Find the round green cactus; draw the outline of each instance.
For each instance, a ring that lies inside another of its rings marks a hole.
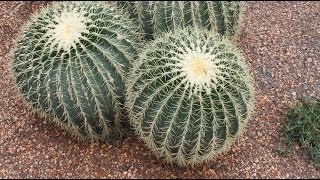
[[[118,4],[128,10],[130,16],[139,22],[140,31],[144,33],[147,40],[152,39],[156,35],[160,35],[161,33],[169,31],[176,28],[182,28],[190,25],[204,27],[210,30],[214,30],[227,37],[233,38],[238,32],[240,28],[240,22],[242,19],[242,13],[244,9],[243,2],[239,1],[119,1]]]
[[[170,32],[150,42],[149,47],[140,53],[138,60],[133,66],[133,71],[128,83],[126,107],[128,108],[130,121],[140,136],[148,146],[159,157],[164,157],[169,163],[176,163],[181,166],[198,164],[203,161],[212,159],[221,152],[225,152],[239,136],[246,125],[253,109],[254,91],[252,84],[253,80],[247,70],[244,58],[232,43],[227,39],[218,34],[208,30],[188,27],[184,29],[178,29],[174,32]]]
[[[82,140],[102,140],[112,134],[119,132],[123,122],[121,118],[125,99],[125,80],[131,64],[137,53],[136,49],[140,42],[136,32],[137,28],[127,14],[122,13],[115,4],[108,4],[101,2],[56,2],[34,15],[21,32],[12,53],[12,71],[17,87],[27,101],[36,111],[67,129]]]

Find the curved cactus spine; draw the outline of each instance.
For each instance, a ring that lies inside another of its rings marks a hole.
[[[161,35],[162,32],[167,32],[173,29],[186,27],[190,25],[204,27],[210,30],[214,30],[227,37],[232,39],[233,37],[237,35],[240,28],[240,22],[242,18],[242,13],[244,9],[243,2],[237,1],[134,1],[132,2],[119,2],[118,4],[122,7],[127,8],[131,15],[130,17],[138,20],[141,32],[145,32],[146,39],[152,39],[154,35]]]
[[[123,111],[125,82],[127,74],[140,42],[140,37],[136,35],[137,28],[127,14],[122,14],[116,5],[99,2],[56,2],[34,15],[20,34],[12,51],[12,69],[17,88],[34,109],[47,118],[52,119],[58,124],[67,129],[82,140],[103,140],[113,134],[119,132],[122,124],[121,115]]]
[[[189,27],[185,29],[178,29],[174,32],[166,33],[163,37],[159,37],[150,43],[146,49],[140,53],[138,60],[133,66],[132,74],[127,85],[127,98],[126,105],[129,111],[130,122],[147,145],[159,157],[164,157],[170,163],[176,163],[181,166],[197,164],[211,159],[220,153],[226,151],[241,133],[250,117],[253,106],[254,92],[251,78],[247,71],[243,57],[230,41],[209,30]]]

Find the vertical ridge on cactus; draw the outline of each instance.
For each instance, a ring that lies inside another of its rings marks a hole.
[[[47,118],[51,119],[63,127],[69,130],[80,139],[87,140],[103,140],[110,135],[119,132],[121,127],[124,100],[125,82],[126,77],[140,42],[140,37],[136,34],[137,28],[127,14],[122,13],[115,4],[110,4],[99,2],[56,2],[34,15],[21,32],[12,51],[12,70],[17,87],[31,106]]]
[[[227,39],[218,34],[203,28],[189,27],[166,33],[147,44],[149,48],[142,51],[139,56],[138,61],[134,64],[131,76],[127,85],[127,99],[126,103],[129,113],[130,122],[147,145],[158,157],[164,157],[168,163],[176,163],[181,166],[197,164],[212,159],[230,147],[241,133],[247,123],[253,108],[254,91],[251,78],[246,67],[244,58],[232,43]]]
[[[121,1],[117,4],[130,12],[130,17],[137,20],[139,24],[141,32],[144,32],[146,40],[150,40],[164,32],[167,32],[173,29],[186,27],[187,26],[198,26],[219,32],[220,34],[232,39],[237,35],[240,28],[240,22],[242,18],[242,14],[244,9],[243,2],[239,1]]]

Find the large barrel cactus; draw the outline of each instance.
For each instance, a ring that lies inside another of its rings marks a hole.
[[[127,14],[120,13],[117,4],[108,4],[101,2],[56,2],[37,13],[25,26],[17,39],[15,47],[12,52],[12,71],[17,87],[25,98],[36,111],[67,129],[82,140],[103,140],[111,135],[118,134],[122,125],[122,115],[125,98],[124,96],[125,80],[132,61],[136,55],[136,49],[140,42],[139,38],[136,34],[137,28]]]
[[[226,151],[242,132],[252,112],[254,96],[254,92],[252,84],[253,80],[249,74],[245,64],[245,59],[229,40],[216,33],[207,30],[188,27],[167,33],[151,42],[139,56],[138,61],[133,66],[133,71],[128,85],[126,106],[129,110],[130,121],[140,136],[148,146],[159,157],[164,157],[168,162],[180,165],[194,165],[213,158],[220,153]]]
[[[143,32],[147,40],[154,38],[154,35],[159,35],[164,32],[167,32],[173,29],[178,28],[185,27],[189,25],[195,26],[195,25],[214,30],[227,37],[233,38],[238,32],[240,28],[240,22],[242,18],[242,13],[244,9],[243,2],[239,1],[119,1],[118,4],[128,10],[130,16],[138,21],[141,33]]]

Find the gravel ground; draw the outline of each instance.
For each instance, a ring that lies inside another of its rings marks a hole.
[[[102,144],[84,144],[70,138],[69,134],[38,117],[31,114],[24,102],[13,89],[13,81],[10,76],[9,63],[10,65],[9,53],[13,41],[22,25],[30,16],[34,12],[47,3],[39,1],[27,6],[21,6],[15,14],[13,10],[20,2],[0,1],[0,134],[0,178],[320,178],[320,171],[315,169],[314,164],[308,156],[299,146],[295,145],[292,155],[285,157],[278,154],[277,149],[280,142],[281,128],[286,121],[283,113],[300,98],[304,96],[320,96],[320,2],[247,2],[243,29],[237,42],[247,58],[248,65],[255,80],[256,94],[256,106],[254,115],[245,132],[226,154],[220,156],[209,164],[205,164],[195,167],[181,168],[165,164],[156,158],[137,137],[133,135],[120,141],[114,141]]]

